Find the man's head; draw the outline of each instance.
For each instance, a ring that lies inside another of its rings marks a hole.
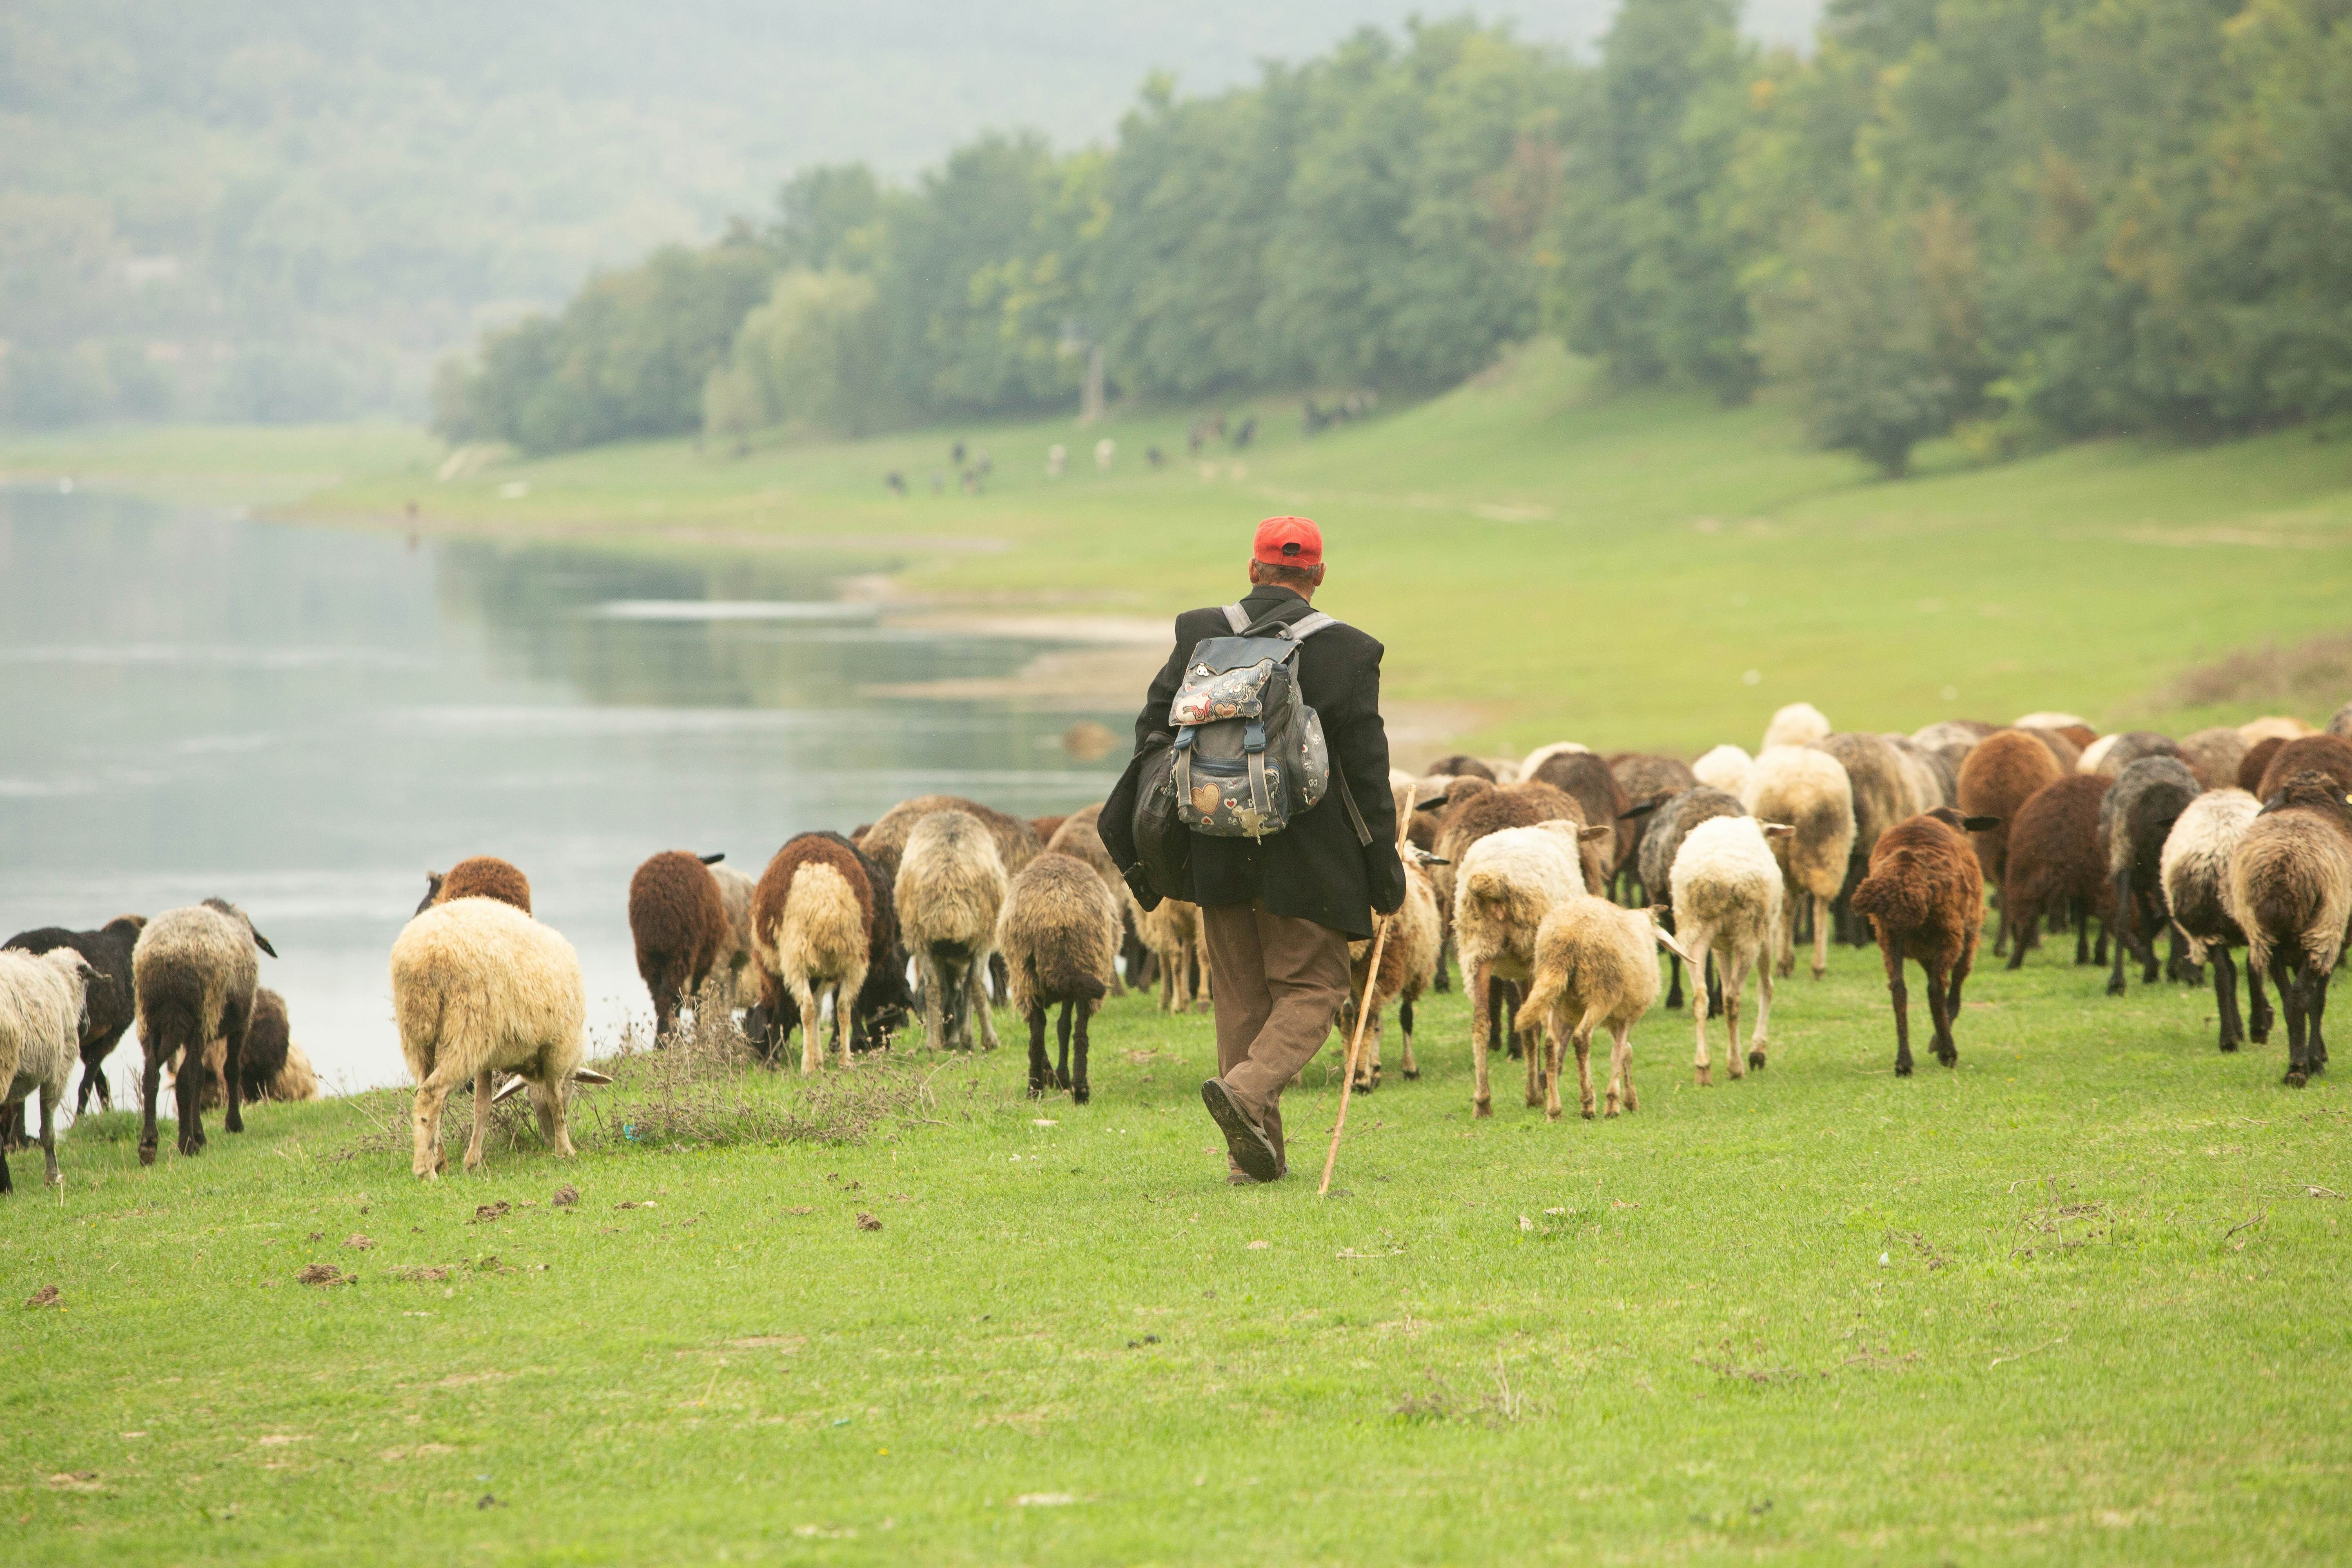
[[[1269,518],[1258,524],[1248,576],[1253,584],[1284,586],[1309,598],[1323,581],[1322,540],[1318,528],[1311,520],[1287,515]]]

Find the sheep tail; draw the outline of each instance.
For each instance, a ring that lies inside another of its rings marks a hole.
[[[1907,850],[1897,850],[1884,868],[1864,878],[1854,889],[1850,905],[1856,913],[1874,917],[1888,924],[1907,929],[1925,923],[1929,913],[1927,884]]]
[[[1539,968],[1526,999],[1519,1008],[1514,1020],[1514,1027],[1520,1032],[1532,1032],[1541,1027],[1566,990],[1569,976],[1565,965],[1546,965]]]

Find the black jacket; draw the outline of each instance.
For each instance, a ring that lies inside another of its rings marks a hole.
[[[1300,695],[1320,716],[1333,767],[1333,783],[1322,800],[1264,842],[1193,835],[1191,843],[1191,901],[1209,906],[1263,899],[1268,912],[1307,919],[1360,938],[1371,935],[1373,908],[1387,913],[1401,906],[1405,887],[1389,778],[1388,745],[1379,707],[1381,643],[1344,623],[1314,634],[1302,643],[1296,661]],[[1233,635],[1221,606],[1187,612],[1177,618],[1172,652],[1150,688],[1134,729],[1139,753],[1150,734],[1169,732],[1168,713],[1187,661],[1200,640]],[[1261,585],[1240,602],[1254,621],[1300,596],[1286,587]],[[1361,846],[1339,796],[1342,775],[1373,839],[1371,846]],[[1106,831],[1116,858],[1131,839],[1129,834]]]

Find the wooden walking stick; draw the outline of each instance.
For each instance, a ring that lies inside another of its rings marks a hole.
[[[1378,967],[1392,918],[1385,915],[1377,921],[1369,961],[1363,999],[1348,1049],[1340,1100],[1325,1167],[1318,1191],[1318,1196],[1328,1195],[1335,1169],[1364,1031],[1371,1010],[1370,1000],[1377,985]]]

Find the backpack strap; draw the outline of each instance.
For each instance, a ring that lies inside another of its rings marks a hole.
[[[1223,612],[1234,634],[1240,635],[1245,632],[1251,624],[1249,616],[1239,603],[1223,605]]]
[[[1295,641],[1300,641],[1320,630],[1342,624],[1334,617],[1316,610],[1280,629],[1280,634]]]
[[[1328,759],[1332,779],[1338,784],[1344,812],[1360,841],[1360,847],[1369,848],[1375,840],[1353,797],[1344,772],[1337,757]]]

